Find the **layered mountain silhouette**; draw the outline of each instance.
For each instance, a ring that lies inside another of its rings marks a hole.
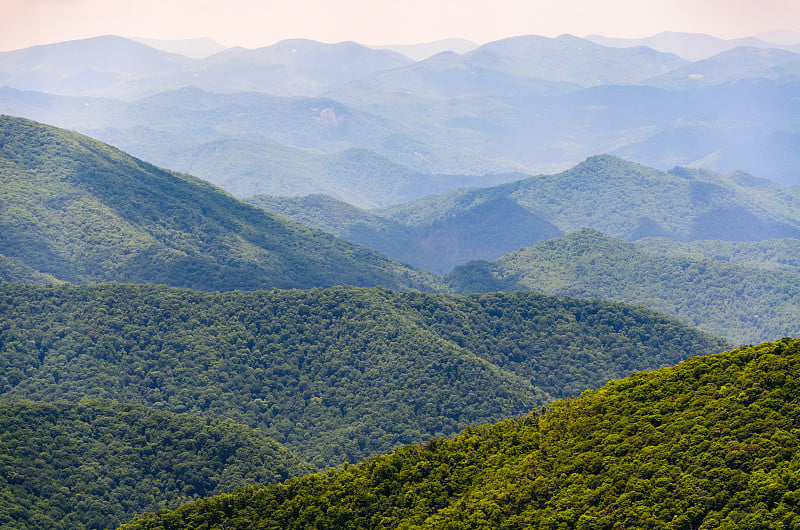
[[[297,39],[258,49],[229,49],[199,60],[150,48],[141,43],[111,36],[0,53],[0,112],[74,129],[164,167],[193,174],[217,184],[240,197],[257,194],[298,195],[323,192],[364,207],[385,206],[413,198],[396,178],[381,195],[367,193],[397,165],[404,176],[422,186],[427,179],[439,185],[448,174],[450,187],[497,184],[496,174],[518,171],[528,174],[559,172],[596,153],[610,153],[664,170],[679,166],[702,167],[724,173],[741,170],[785,184],[800,183],[797,122],[800,67],[798,51],[753,41],[725,43],[717,54],[692,61],[644,46],[614,47],[567,35],[556,38],[522,36],[489,43],[461,54],[449,50],[416,62],[392,51],[371,49],[354,43],[327,44]],[[346,174],[355,167],[345,160],[343,175],[325,167],[319,156],[342,156],[353,149],[370,151],[371,162],[359,168],[361,175],[374,175],[373,184],[351,190]],[[434,185],[419,195],[443,191]],[[274,163],[270,153],[287,152]]]
[[[494,260],[507,253],[565,233],[591,228],[613,237],[630,240],[652,237],[662,237],[678,241],[704,240],[751,241],[800,236],[800,196],[795,188],[788,188],[740,172],[724,175],[706,171],[677,167],[665,172],[606,155],[590,157],[572,169],[557,174],[536,176],[494,187],[464,189],[426,197],[388,208],[357,212],[343,205],[320,207],[321,199],[312,197],[303,199],[254,197],[248,202],[364,245],[401,260],[438,273],[444,273],[470,259]]]
[[[433,289],[436,281],[429,275],[392,261],[376,253],[255,209],[201,180],[160,169],[85,136],[22,119],[0,116],[0,204],[0,250],[4,280],[29,279],[37,273],[68,282],[126,281],[160,283],[205,289],[248,289],[282,287],[305,287],[344,284]]]

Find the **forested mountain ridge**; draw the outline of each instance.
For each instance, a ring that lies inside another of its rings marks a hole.
[[[267,488],[252,488],[187,504],[175,511],[144,515],[122,528],[126,530],[180,530],[212,525],[235,528],[330,529],[418,528],[422,529],[623,528],[794,528],[800,520],[798,472],[800,444],[800,390],[796,376],[800,371],[800,339],[786,339],[719,354],[691,359],[675,367],[633,375],[576,398],[559,401],[541,411],[492,426],[469,428],[453,439],[435,439],[396,450],[391,454],[323,474],[310,475]]]
[[[723,175],[699,169],[675,168],[667,173],[609,155],[596,155],[588,158],[573,168],[558,174],[537,176],[489,188],[464,190],[433,196],[377,211],[380,215],[393,220],[415,225],[450,216],[466,207],[499,197],[508,198],[527,210],[537,214],[563,231],[570,232],[584,228],[593,228],[614,237],[630,240],[651,236],[659,236],[679,240],[714,239],[749,240],[799,236],[800,232],[800,191],[796,188],[785,187],[739,172]]]
[[[637,241],[636,245],[642,250],[654,255],[664,255],[674,257],[687,257],[697,259],[706,259],[771,271],[781,271],[793,273],[800,273],[800,238],[789,238],[759,241],[735,242],[716,240],[700,240],[692,242],[677,242],[661,238],[645,238]]]
[[[82,135],[14,117],[1,116],[0,127],[0,255],[5,255],[2,280],[29,279],[36,271],[68,282],[127,281],[160,283],[205,289],[243,289],[327,286],[339,284],[376,285],[397,288],[436,289],[436,280],[432,275],[409,268],[373,252],[248,206],[208,183],[192,177],[162,170]]]
[[[274,214],[281,215],[374,250],[398,260],[438,274],[445,274],[457,266],[472,260],[501,255],[540,240],[558,236],[562,233],[557,227],[505,197],[488,197],[443,217],[415,222],[406,222],[385,217],[380,210],[363,210],[326,196],[314,195],[295,198],[257,195],[243,200],[248,203]]]
[[[724,175],[702,170],[679,168],[664,172],[607,155],[592,156],[572,169],[558,174],[536,176],[488,188],[468,188],[429,196],[388,208],[361,210],[314,196],[302,198],[254,197],[246,201],[272,212],[292,218],[424,269],[443,274],[471,260],[495,260],[508,253],[566,233],[589,228],[626,240],[659,237],[680,241],[711,239],[741,241],[800,237],[800,189],[785,187],[741,173]]]
[[[552,297],[531,293],[497,293],[468,297],[345,287],[326,289],[211,293],[159,286],[126,284],[39,286],[0,283],[0,395],[8,399],[71,400],[93,397],[145,404],[169,411],[205,413],[257,427],[315,466],[325,467],[391,450],[396,445],[456,432],[466,425],[484,423],[522,414],[555,398],[576,394],[632,372],[669,365],[694,355],[723,350],[727,343],[644,308],[591,300]]]
[[[755,343],[780,337],[800,335],[800,273],[781,270],[765,270],[696,257],[674,256],[646,253],[635,244],[604,236],[598,232],[587,229],[556,239],[551,239],[509,254],[493,262],[472,262],[456,269],[447,277],[452,291],[463,293],[521,289],[552,294],[597,298],[644,305],[738,344]]]
[[[308,472],[311,468],[274,441],[254,430],[230,421],[192,415],[178,415],[141,406],[96,400],[83,400],[79,402],[0,402],[0,527],[20,530],[91,529],[113,528],[131,519],[138,513],[177,506],[186,501],[233,490],[246,485],[276,483]]]

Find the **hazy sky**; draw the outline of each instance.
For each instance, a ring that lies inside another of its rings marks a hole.
[[[618,37],[644,37],[666,30],[710,33],[724,37],[751,35],[772,30],[800,31],[800,0],[401,0],[26,0],[0,0],[0,50],[10,50],[35,45],[108,34],[136,37],[167,39],[210,37],[227,46],[239,45],[252,48],[271,44],[285,38],[302,37],[328,42],[351,40],[366,44],[395,44],[423,42],[459,36],[480,43],[514,35],[533,34],[556,36],[565,33],[584,35],[595,33]]]

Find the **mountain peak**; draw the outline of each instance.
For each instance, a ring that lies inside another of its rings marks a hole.
[[[162,283],[177,286],[219,290],[327,286],[341,284],[417,288],[395,276],[421,277],[436,283],[431,275],[413,270],[376,253],[285,220],[245,204],[203,180],[160,169],[86,136],[24,119],[2,116],[0,122],[0,207],[6,210],[1,227],[0,254],[61,280],[74,282],[123,281]]]

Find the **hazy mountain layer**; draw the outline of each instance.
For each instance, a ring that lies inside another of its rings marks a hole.
[[[256,49],[230,48],[203,58],[196,59],[160,50],[130,39],[114,36],[103,36],[0,53],[0,81],[5,86],[71,96],[100,96],[130,100],[187,86],[220,92],[256,91],[280,95],[315,95],[327,88],[380,71],[408,64],[411,60],[393,51],[372,49],[352,42],[328,44],[302,39],[285,40],[274,45]]]
[[[690,360],[678,366],[616,381],[576,399],[560,401],[538,413],[484,428],[469,428],[454,439],[436,439],[330,473],[306,476],[269,488],[253,488],[184,505],[175,511],[143,516],[124,529],[187,529],[213,523],[228,527],[386,529],[390,528],[461,529],[582,528],[770,528],[791,527],[800,517],[797,504],[800,442],[800,390],[794,376],[800,369],[800,340],[786,340]]]
[[[493,260],[503,255],[546,239],[588,227],[616,237],[631,240],[656,236],[683,241],[711,239],[741,241],[800,236],[800,195],[797,188],[788,188],[741,173],[722,175],[706,171],[679,168],[664,172],[605,155],[593,157],[563,173],[533,177],[489,188],[465,189],[427,197],[389,208],[366,211],[322,197],[288,198],[252,197],[250,203],[379,251],[394,258],[440,274],[474,259]]]
[[[656,35],[638,39],[610,38],[598,35],[586,36],[587,40],[606,46],[617,47],[630,47],[645,46],[666,53],[672,53],[691,61],[697,61],[711,57],[735,48],[746,47],[767,49],[774,48],[780,48],[795,52],[800,52],[800,46],[793,44],[785,44],[768,39],[769,35],[732,39],[722,39],[709,35],[696,33],[662,32]]]
[[[0,83],[10,88],[0,91],[0,111],[81,131],[158,165],[207,179],[240,196],[262,193],[274,195],[324,193],[361,206],[396,204],[410,198],[411,182],[417,196],[442,191],[440,185],[463,186],[463,177],[524,170],[527,174],[559,172],[594,154],[610,153],[664,170],[677,166],[702,167],[725,173],[741,170],[785,184],[800,184],[798,140],[800,54],[785,50],[738,47],[693,63],[646,47],[616,48],[565,35],[554,39],[527,35],[490,43],[464,54],[442,53],[416,63],[390,51],[369,49],[354,43],[324,44],[299,39],[256,50],[231,49],[201,60],[165,53],[125,39],[106,37],[0,54]],[[354,149],[370,151],[371,162],[362,166],[337,157]],[[56,98],[41,92],[69,95],[86,94],[130,100]],[[115,65],[99,59],[86,64],[79,57],[118,56]],[[453,179],[429,178],[436,185],[425,187],[427,175],[454,175]],[[319,155],[334,155],[333,166],[324,164]],[[495,185],[498,180],[486,179],[480,185]],[[357,168],[361,179],[349,178]]]
[[[562,235],[561,230],[538,215],[527,210],[508,198],[496,197],[468,205],[451,215],[416,224],[406,223],[392,219],[379,212],[362,210],[324,196],[315,195],[297,198],[257,196],[244,200],[250,204],[314,227],[399,260],[438,274],[445,274],[457,266],[473,260],[501,256],[508,252],[541,240]]]

